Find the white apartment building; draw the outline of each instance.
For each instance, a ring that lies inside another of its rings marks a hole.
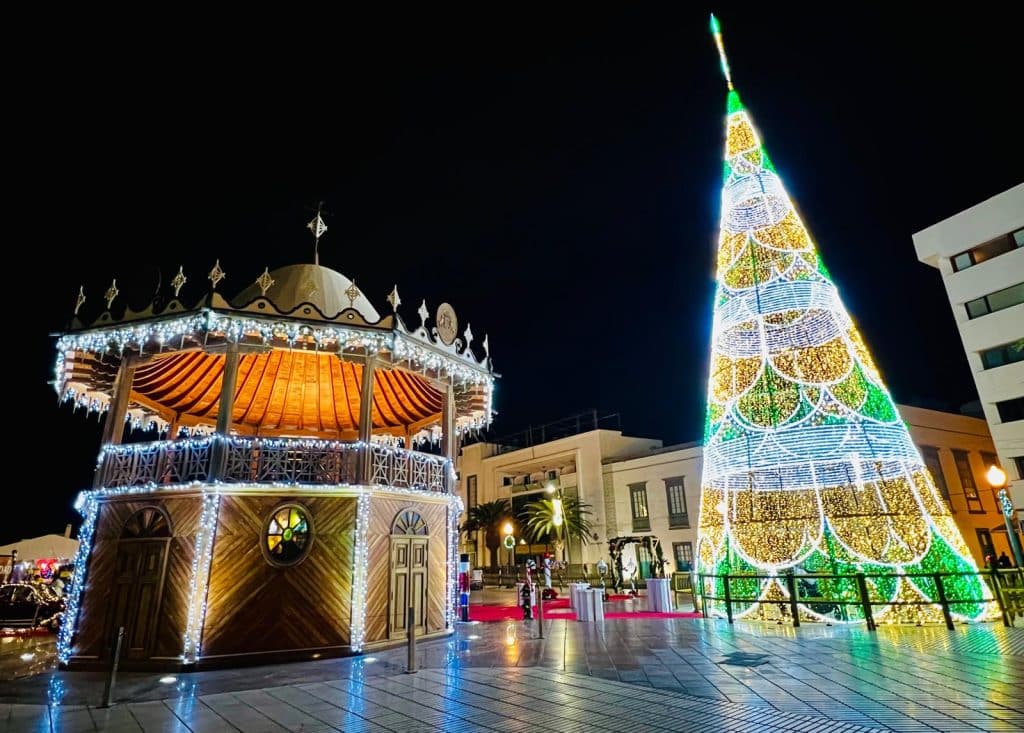
[[[593,535],[585,546],[577,543],[569,547],[569,562],[592,565],[602,558],[609,561],[607,540],[617,537],[653,535],[659,538],[670,571],[691,569],[696,545],[701,492],[702,448],[696,443],[663,447],[661,440],[624,436],[620,430],[590,429],[584,423],[577,433],[514,450],[496,443],[479,443],[463,447],[459,462],[459,490],[467,507],[497,500],[511,501],[514,511],[529,501],[548,497],[545,487],[549,484],[590,506]],[[980,564],[987,553],[1011,552],[995,496],[984,475],[996,456],[986,422],[978,418],[901,405],[897,406],[950,508],[961,532],[976,561]],[[500,547],[496,564],[509,565],[552,548],[541,545],[518,544],[513,552]],[[474,567],[491,564],[481,531],[475,540],[466,537],[460,551],[469,553]],[[648,577],[649,561],[638,544],[626,548],[627,555],[633,551],[642,577]]]
[[[1000,462],[1010,479],[1010,492],[1019,522],[1024,522],[1024,184],[1020,184],[912,236],[918,259],[940,271]]]

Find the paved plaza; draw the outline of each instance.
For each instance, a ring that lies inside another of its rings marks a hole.
[[[34,675],[0,682],[0,726],[9,731],[456,731],[805,731],[1024,731],[1024,631],[993,624],[941,628],[882,627],[878,631],[807,624],[799,628],[697,619],[609,620],[600,625],[549,619],[544,640],[538,638],[536,622],[461,624],[452,639],[419,644],[417,674],[405,674],[406,650],[401,648],[362,657],[180,675],[169,684],[154,673],[122,673],[117,684],[117,705],[101,709],[102,674],[38,671],[52,653],[52,641],[21,641],[3,644],[4,670],[14,670],[22,654],[36,654],[23,671]]]

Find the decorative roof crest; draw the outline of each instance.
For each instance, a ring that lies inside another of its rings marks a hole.
[[[270,276],[268,267],[265,267],[264,271],[256,280],[256,284],[260,287],[261,295],[265,296],[270,287],[275,284],[275,280]]]
[[[221,281],[226,278],[226,274],[222,269],[219,262],[219,259],[217,259],[213,268],[208,275],[208,279],[212,282],[214,290]]]
[[[175,277],[172,279],[171,284],[174,289],[175,298],[177,298],[181,289],[187,281],[187,277],[183,274],[183,266],[179,266],[179,270]]]
[[[116,278],[112,280],[112,283],[106,292],[104,296],[107,302],[107,309],[110,310],[112,303],[119,293],[119,291],[116,285]]]
[[[395,284],[392,291],[387,297],[387,302],[392,306],[393,312],[397,312],[397,308],[402,302],[399,295],[397,288],[397,284]]]

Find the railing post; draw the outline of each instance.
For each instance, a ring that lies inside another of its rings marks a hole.
[[[856,581],[866,623],[868,630],[876,631],[876,626],[873,617],[871,604],[865,576],[863,572],[856,573]]]
[[[991,577],[993,594],[1002,615],[1004,626],[1009,627],[1013,625],[1005,605],[1005,601],[1002,595],[998,570],[992,569],[988,571]]]
[[[795,629],[800,626],[796,583],[794,574],[791,572],[786,574],[786,579],[789,596],[789,604],[793,620],[792,624]]]
[[[708,617],[706,602],[706,594],[704,584],[704,578],[703,574],[698,573],[697,576],[699,584],[699,588],[701,604],[701,608],[703,619]]]
[[[727,573],[722,576],[724,583],[724,592],[727,615],[727,620],[731,625],[733,622],[733,615],[731,605],[731,597],[729,583],[730,577],[728,573]]]
[[[408,656],[406,673],[416,673],[416,648],[415,625],[415,611],[414,607],[409,607],[407,614],[408,652]]]
[[[112,649],[113,654],[107,679],[104,686],[103,701],[101,707],[107,708],[111,706],[112,702],[116,677],[125,629],[122,625],[118,630]]]
[[[932,576],[936,585],[938,598],[941,605],[943,615],[947,629],[954,630],[954,625],[944,587],[941,575],[937,573]]]

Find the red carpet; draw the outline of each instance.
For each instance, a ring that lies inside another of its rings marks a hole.
[[[514,606],[470,605],[470,621],[491,622],[510,620],[523,620],[523,612],[521,607]],[[605,619],[638,618],[698,618],[702,615],[698,612],[652,612],[645,610],[641,611],[606,611]],[[569,609],[568,599],[560,599],[544,604],[544,618],[576,620],[576,613]],[[535,606],[533,611],[535,619],[537,611]]]

